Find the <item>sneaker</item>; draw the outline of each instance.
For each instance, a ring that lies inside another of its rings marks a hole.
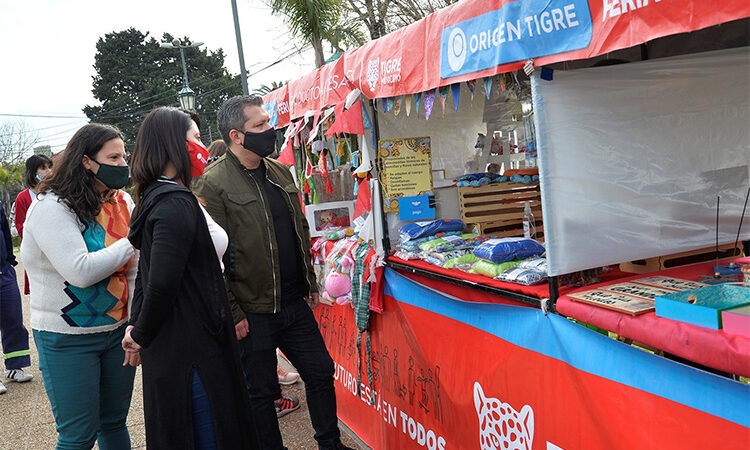
[[[12,381],[19,382],[26,382],[30,381],[34,375],[25,373],[22,369],[14,369],[10,370],[5,370],[5,378]]]
[[[279,384],[284,385],[292,385],[296,383],[300,380],[300,374],[293,372],[288,372],[283,369],[279,366],[277,368],[277,372]]]
[[[2,382],[0,382],[0,394],[3,394],[7,392],[7,388],[4,386]]]
[[[290,397],[287,397],[282,395],[281,399],[273,403],[276,409],[277,417],[279,418],[299,408],[300,406],[299,399]]]

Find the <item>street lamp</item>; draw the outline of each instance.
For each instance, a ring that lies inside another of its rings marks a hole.
[[[179,39],[174,39],[171,43],[165,42],[160,43],[160,47],[165,48],[179,48],[181,56],[183,71],[183,87],[179,92],[177,96],[182,108],[188,110],[195,110],[195,93],[190,88],[188,82],[188,77],[185,59],[184,49],[203,45],[203,42],[197,42],[186,45],[182,45]]]

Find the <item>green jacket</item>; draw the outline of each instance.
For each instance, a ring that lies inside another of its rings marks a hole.
[[[229,150],[225,155],[206,168],[204,175],[196,180],[193,188],[196,195],[203,200],[207,212],[229,235],[229,246],[224,256],[226,286],[235,324],[241,321],[247,313],[274,313],[280,311],[281,293],[279,261],[273,219],[266,195],[261,185]],[[317,283],[311,260],[309,227],[298,199],[298,191],[288,167],[272,159],[265,158],[266,174],[269,181],[282,189],[286,194],[287,205],[293,219],[297,240],[303,260],[304,279],[310,292],[317,292]]]

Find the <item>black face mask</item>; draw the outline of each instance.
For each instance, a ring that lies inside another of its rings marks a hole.
[[[110,189],[120,189],[127,185],[129,177],[129,168],[127,165],[123,166],[118,166],[101,163],[93,159],[99,166],[99,170],[93,175]]]
[[[276,132],[272,127],[267,130],[259,133],[247,132],[244,133],[244,138],[243,147],[263,158],[272,154],[275,150]]]

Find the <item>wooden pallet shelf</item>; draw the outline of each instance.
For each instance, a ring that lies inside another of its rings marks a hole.
[[[463,187],[458,189],[462,220],[480,233],[501,237],[510,237],[523,236],[523,226],[524,210],[526,203],[530,203],[535,220],[538,238],[543,236],[543,222],[541,204],[541,195],[538,183],[528,184],[508,182],[492,184],[478,187]]]

